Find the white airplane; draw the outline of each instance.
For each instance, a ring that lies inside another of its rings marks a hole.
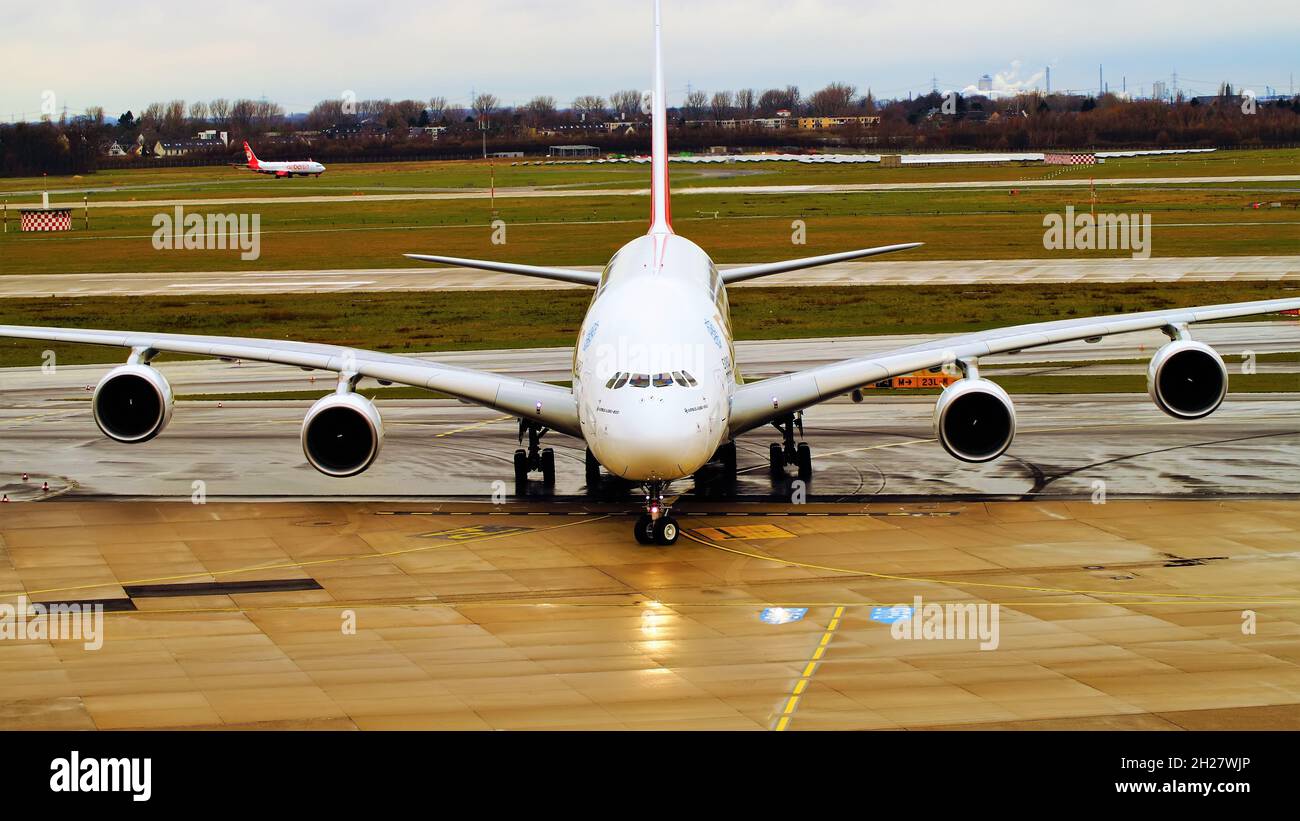
[[[301,176],[314,175],[318,177],[327,170],[322,164],[309,159],[305,161],[277,161],[271,162],[259,160],[248,142],[244,141],[243,146],[247,159],[247,167],[257,173],[273,175],[278,178],[290,178],[296,175]]]
[[[670,212],[667,135],[658,0],[654,12],[652,199],[649,231],[619,249],[602,273],[431,255],[407,255],[420,260],[590,285],[596,289],[575,345],[571,388],[375,352],[303,342],[177,334],[0,326],[0,337],[118,346],[132,350],[126,363],[106,373],[92,397],[92,416],[104,435],[120,443],[144,443],[161,432],[172,418],[173,394],[165,377],[149,363],[161,352],[261,361],[336,372],[338,388],[308,409],[300,435],[305,458],[315,469],[334,478],[358,475],[374,462],[384,439],[379,408],[354,390],[363,378],[426,388],[516,416],[529,445],[514,452],[517,486],[538,470],[548,485],[554,481],[554,452],[539,445],[546,432],[556,431],[585,440],[588,487],[601,481],[601,469],[645,487],[645,510],[633,527],[639,543],[673,544],[679,533],[665,494],[671,482],[695,475],[708,465],[734,477],[737,436],[772,424],[782,437],[770,445],[770,470],[780,478],[792,464],[805,481],[812,476],[812,455],[802,436],[802,410],[861,388],[892,376],[948,366],[963,374],[937,400],[933,421],[940,446],[960,461],[985,462],[1000,457],[1012,443],[1016,426],[1013,404],[1004,389],[979,375],[979,357],[1156,328],[1171,340],[1154,354],[1148,369],[1148,392],[1158,409],[1180,420],[1200,419],[1217,409],[1226,396],[1228,376],[1222,357],[1188,332],[1193,323],[1299,309],[1300,297],[1043,322],[973,333],[824,365],[761,381],[743,382],[736,369],[726,287],[735,282],[916,247],[914,242],[720,271],[698,245],[672,231]]]

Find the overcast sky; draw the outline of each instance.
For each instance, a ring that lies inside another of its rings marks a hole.
[[[522,104],[536,94],[553,95],[565,107],[575,97],[649,85],[651,8],[649,0],[597,0],[458,2],[287,0],[265,3],[107,3],[102,0],[7,3],[0,35],[0,119],[38,118],[44,92],[52,91],[55,108],[73,113],[101,104],[110,116],[157,101],[266,96],[294,113],[351,90],[361,99],[376,97],[427,99],[435,94],[466,104],[473,89],[491,91],[506,104]],[[914,0],[664,0],[665,37],[670,105],[679,102],[688,86],[708,90],[798,85],[806,94],[832,81],[844,81],[885,98],[927,91],[934,76],[941,90],[966,88],[987,72],[1011,87],[1043,85],[1042,70],[1050,64],[1052,89],[1096,90],[1100,63],[1111,90],[1150,93],[1152,83],[1178,72],[1181,89],[1210,94],[1223,79],[1263,95],[1267,84],[1285,93],[1300,68],[1300,3],[1295,0],[1183,0],[1160,7],[1132,0],[1065,2]]]

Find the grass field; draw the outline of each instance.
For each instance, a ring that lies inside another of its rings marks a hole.
[[[104,297],[0,300],[0,324],[103,328],[303,340],[398,352],[572,346],[591,295],[587,290],[557,291],[384,293],[354,294],[158,297]],[[774,339],[916,333],[963,333],[1007,324],[1276,297],[1300,292],[1300,287],[1248,282],[1204,284],[1043,285],[1031,289],[1015,286],[909,286],[798,288],[747,288],[731,292],[732,317],[737,339]],[[124,351],[90,346],[64,346],[0,339],[0,367],[40,366],[42,350],[53,349],[60,364],[124,361]]]
[[[721,264],[773,260],[896,242],[921,241],[927,245],[893,258],[903,260],[1045,258],[1128,256],[1128,252],[1049,251],[1043,248],[1043,216],[1073,206],[1080,211],[1152,214],[1152,256],[1300,255],[1300,183],[1101,187],[1094,202],[1087,188],[1016,189],[1019,179],[1286,174],[1300,172],[1300,149],[1113,161],[1094,168],[992,167],[899,168],[778,164],[674,168],[674,186],[920,181],[1006,180],[1007,187],[979,190],[885,191],[818,195],[722,193],[679,197],[674,203],[677,231],[699,243]],[[623,243],[645,230],[646,196],[500,199],[495,214],[486,199],[366,201],[364,192],[459,190],[486,186],[488,166],[480,162],[336,166],[324,178],[277,181],[227,167],[120,172],[54,181],[52,192],[111,187],[96,199],[327,194],[360,194],[330,203],[269,203],[248,209],[261,217],[261,258],[244,263],[235,251],[158,251],[152,245],[154,207],[92,209],[93,230],[61,234],[0,234],[0,274],[426,267],[401,257],[402,252],[423,252],[562,265],[602,265]],[[0,300],[0,323],[131,329],[308,340],[399,352],[572,345],[591,294],[584,290],[498,293],[458,292]],[[906,333],[960,333],[1011,323],[1296,295],[1296,285],[1229,282],[1209,284],[851,287],[809,289],[754,287],[732,290],[732,311],[738,339],[764,339]],[[644,187],[648,171],[642,166],[513,167],[496,164],[498,186]],[[122,361],[120,350],[0,341],[0,366],[37,366],[46,347],[64,364]],[[0,180],[0,189],[32,197],[42,180]],[[1121,377],[1088,377],[1096,390],[1138,389]],[[508,243],[493,245],[490,223],[495,216],[507,223]],[[807,244],[792,244],[792,221],[806,222]],[[1023,377],[1040,392],[1055,392],[1038,377]],[[232,211],[232,207],[191,206],[196,213]],[[1273,386],[1275,376],[1261,375],[1247,384]],[[1262,199],[1282,207],[1252,209]]]
[[[1289,192],[1246,191],[1234,186],[1179,188],[1153,186],[1100,189],[1095,203],[1086,188],[901,191],[831,194],[725,194],[679,197],[674,201],[676,230],[699,243],[719,263],[759,262],[904,241],[927,243],[894,259],[988,259],[1128,256],[1126,251],[1056,251],[1043,248],[1043,217],[1071,206],[1080,212],[1151,214],[1153,257],[1277,254],[1300,255],[1300,182]],[[646,196],[499,200],[496,216],[505,222],[507,243],[493,245],[492,212],[486,200],[259,204],[251,211],[260,217],[260,258],[244,262],[236,250],[155,250],[153,216],[173,209],[96,209],[91,212],[92,229],[61,233],[0,233],[0,274],[140,272],[420,267],[400,254],[422,252],[560,265],[603,265],[621,245],[645,229]],[[807,244],[792,245],[792,222],[798,218],[807,225]],[[191,213],[227,213],[231,206],[191,207]],[[1251,208],[1259,200],[1282,203],[1278,208]]]
[[[124,194],[142,199],[226,196],[280,196],[478,189],[488,189],[493,174],[498,188],[574,186],[581,187],[648,187],[649,166],[637,164],[526,166],[501,160],[392,163],[327,164],[329,169],[322,177],[281,180],[226,166],[121,170],[71,177],[0,178],[0,196],[14,204],[39,201],[39,191],[48,189],[54,199],[80,198],[83,191],[93,190],[95,199],[122,199]],[[674,187],[798,184],[870,183],[874,182],[1019,181],[1050,178],[1059,179],[1300,174],[1300,149],[1229,150],[1206,154],[1111,159],[1098,166],[1050,167],[1039,163],[1002,165],[883,168],[875,165],[821,166],[779,162],[737,165],[673,166]]]

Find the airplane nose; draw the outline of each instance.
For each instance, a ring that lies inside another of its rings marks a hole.
[[[706,419],[691,419],[679,409],[675,413],[656,407],[652,412],[632,412],[609,424],[608,430],[595,437],[590,444],[597,459],[611,472],[631,480],[668,480],[693,475],[712,456]]]

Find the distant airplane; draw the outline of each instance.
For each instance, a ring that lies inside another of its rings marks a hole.
[[[258,173],[274,175],[279,178],[314,175],[318,177],[326,170],[322,164],[311,160],[301,161],[284,161],[272,162],[260,161],[247,141],[243,145],[246,155],[248,168]]]
[[[519,447],[513,455],[517,493],[536,470],[548,486],[555,480],[556,453],[539,445],[545,434],[554,430],[584,440],[587,489],[602,483],[602,470],[644,487],[644,511],[634,523],[637,542],[671,545],[680,535],[667,493],[670,483],[708,472],[735,480],[738,436],[772,426],[781,438],[769,443],[769,469],[775,482],[784,480],[791,465],[804,483],[812,479],[812,452],[803,439],[803,410],[847,394],[860,402],[863,388],[898,375],[949,368],[963,375],[939,395],[933,417],[937,442],[956,459],[977,464],[1005,454],[1016,433],[1015,409],[1005,389],[980,375],[979,358],[1072,341],[1095,342],[1108,335],[1159,329],[1171,340],[1152,355],[1147,389],[1156,408],[1177,420],[1201,419],[1216,410],[1227,396],[1228,372],[1221,355],[1190,336],[1193,323],[1300,309],[1299,297],[1040,322],[964,334],[829,363],[768,379],[745,381],[736,367],[727,284],[915,247],[914,242],[720,270],[699,245],[675,233],[671,224],[666,108],[659,1],[655,5],[650,231],[622,246],[600,274],[578,269],[412,254],[413,259],[587,285],[595,290],[575,342],[571,387],[389,354],[316,343],[167,333],[0,326],[0,337],[117,346],[132,349],[127,363],[110,370],[96,386],[90,409],[100,430],[114,441],[140,444],[160,434],[172,417],[173,395],[168,381],[150,362],[161,352],[275,363],[338,373],[337,389],[307,410],[300,440],[307,463],[330,477],[352,477],[371,467],[383,443],[384,429],[377,405],[355,390],[362,378],[419,387],[503,412],[519,419]]]

